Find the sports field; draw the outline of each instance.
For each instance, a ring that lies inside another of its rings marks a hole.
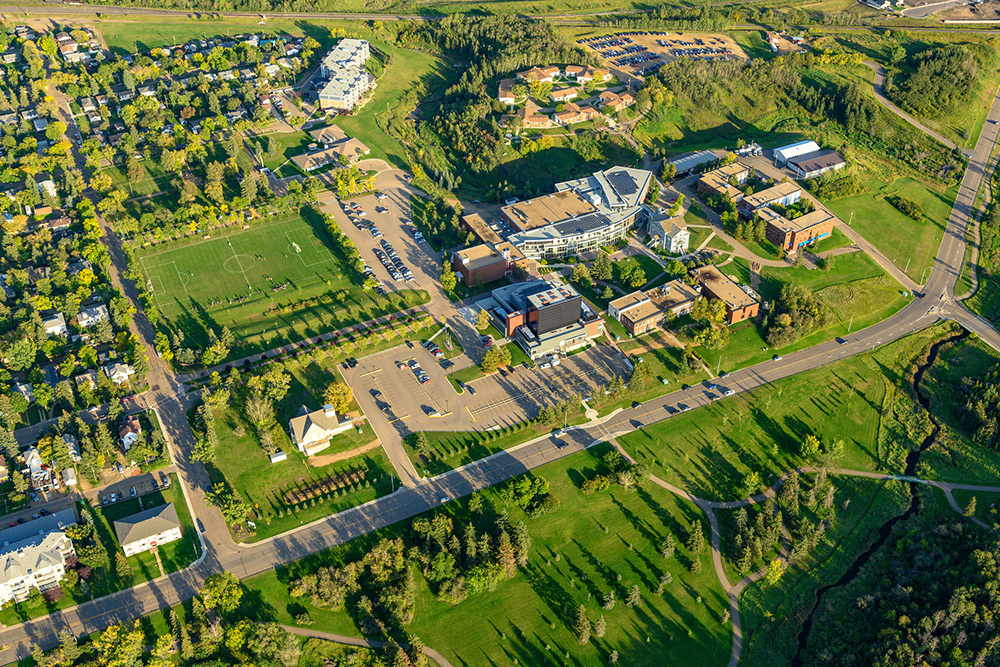
[[[425,294],[409,291],[381,297],[361,291],[360,278],[331,245],[320,220],[293,216],[229,232],[215,232],[205,237],[138,250],[138,258],[161,316],[170,326],[184,331],[190,345],[205,343],[209,330],[229,326],[239,343],[233,354],[253,352],[254,348],[265,349],[383,315],[427,300]]]

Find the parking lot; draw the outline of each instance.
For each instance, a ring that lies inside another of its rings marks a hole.
[[[103,505],[121,501],[132,497],[141,496],[163,488],[169,484],[168,472],[164,470],[159,470],[124,478],[118,482],[97,490],[87,492],[87,497],[98,502]],[[131,492],[135,489],[135,495]]]
[[[373,194],[354,197],[344,201],[349,211],[345,209],[332,193],[323,193],[320,198],[324,213],[332,214],[342,229],[354,242],[373,275],[389,291],[405,289],[435,289],[440,275],[440,262],[438,254],[433,252],[426,243],[419,243],[410,231],[410,197],[412,190],[401,171],[394,170],[381,173],[376,178],[376,186],[380,192],[379,198]],[[412,280],[407,280],[406,269],[412,274]],[[378,233],[368,230],[372,224]]]
[[[620,68],[632,75],[643,75],[652,73],[665,64],[682,57],[707,60],[738,60],[747,58],[746,54],[734,40],[724,35],[716,34],[676,33],[663,31],[629,31],[582,39],[577,42],[582,46],[592,50],[604,59],[606,65],[613,68]]]
[[[472,362],[466,357],[458,357],[454,366],[448,361],[438,361],[416,342],[412,348],[402,346],[361,359],[357,367],[344,371],[345,378],[377,433],[397,432],[404,435],[412,431],[469,431],[509,425],[534,417],[541,408],[565,400],[573,393],[587,397],[596,385],[608,383],[614,375],[626,375],[627,367],[623,357],[614,348],[599,346],[562,360],[559,365],[546,369],[521,366],[470,382],[475,393],[456,394],[446,375]],[[427,382],[420,382],[424,374]]]

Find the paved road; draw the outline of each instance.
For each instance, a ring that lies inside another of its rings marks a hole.
[[[902,10],[901,14],[909,18],[920,19],[924,19],[929,17],[936,13],[950,8],[964,6],[972,4],[971,0],[945,0],[941,2],[936,2],[908,8]]]
[[[874,93],[879,102],[888,110],[942,144],[953,149],[957,147],[955,143],[927,127],[898,107],[884,95],[885,69],[881,64],[871,61],[864,61],[864,64],[874,71]]]
[[[2,629],[0,640],[12,647],[0,655],[5,663],[28,656],[32,642],[46,648],[56,645],[58,632],[67,627],[78,636],[102,630],[110,624],[134,618],[193,597],[208,574],[226,570],[244,579],[407,518],[456,498],[580,451],[589,445],[671,416],[666,407],[683,403],[693,408],[710,403],[715,397],[699,386],[664,396],[634,409],[624,410],[586,427],[572,429],[558,442],[547,436],[481,460],[342,513],[316,521],[297,530],[252,545],[234,544],[219,511],[206,505],[202,496],[210,483],[203,467],[187,459],[194,440],[185,416],[193,399],[182,393],[177,379],[152,350],[153,328],[139,310],[133,328],[150,356],[150,390],[145,399],[156,404],[191,510],[205,525],[203,557],[192,567],[145,584],[29,622]],[[733,373],[724,382],[735,391],[744,391],[872,349],[920,329],[940,319],[953,319],[999,350],[1000,334],[987,322],[955,303],[953,289],[961,268],[973,201],[984,177],[986,161],[997,138],[997,125],[986,123],[960,187],[933,270],[922,295],[889,319],[847,337],[842,343],[832,341]],[[123,279],[125,265],[120,243],[106,221],[100,221],[112,258],[112,280],[138,308],[135,286]],[[1000,95],[990,109],[989,120],[1000,120]]]

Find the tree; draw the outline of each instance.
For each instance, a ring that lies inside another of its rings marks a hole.
[[[603,638],[606,632],[606,623],[605,619],[602,614],[597,621],[593,625],[593,636],[599,638]]]
[[[782,577],[784,570],[782,562],[779,558],[774,558],[768,565],[767,571],[765,577],[767,583],[774,586]]]
[[[517,570],[517,557],[509,535],[506,531],[502,531],[498,540],[497,555],[498,562],[502,567],[507,578],[513,577]]]
[[[750,471],[745,475],[742,489],[743,495],[748,497],[757,494],[762,484],[761,475],[756,471]]]
[[[447,292],[450,292],[454,291],[457,285],[457,279],[455,273],[446,260],[442,266],[441,279],[442,288]]]
[[[602,250],[598,252],[597,258],[592,262],[590,270],[594,279],[602,281],[608,281],[612,279],[613,273],[613,266],[607,253]]]
[[[431,448],[426,433],[422,432],[416,432],[407,436],[408,441],[411,446],[416,451],[418,455],[427,456],[431,453]]]
[[[802,446],[802,456],[808,459],[814,459],[820,454],[820,441],[814,434],[808,434],[803,441]]]
[[[489,313],[485,310],[480,309],[477,315],[476,329],[483,331],[490,326],[491,320]]]
[[[124,584],[129,584],[133,577],[133,572],[130,565],[123,553],[119,551],[120,552],[116,552],[116,574],[120,582]]]
[[[658,581],[658,585],[656,591],[657,595],[662,595],[665,590],[666,586],[672,583],[673,578],[671,573],[668,572],[661,575]]]
[[[341,382],[334,382],[327,387],[324,393],[324,399],[328,405],[332,405],[338,414],[345,414],[348,410],[350,405],[353,400],[353,389],[345,383]]]
[[[243,593],[243,587],[233,573],[223,572],[211,575],[206,580],[201,592],[201,597],[207,609],[214,609],[224,616],[238,609]]]
[[[660,551],[661,556],[665,559],[671,558],[675,552],[675,543],[672,534],[668,533],[665,537],[661,544]]]
[[[100,664],[104,667],[136,667],[141,664],[141,660],[144,650],[144,634],[138,619],[130,623],[123,623],[110,626],[94,640],[94,644]]]
[[[587,288],[591,287],[593,284],[593,280],[590,271],[585,264],[579,263],[574,268],[569,279],[572,282],[577,283]]]
[[[256,177],[254,171],[248,171],[245,175],[241,182],[241,194],[248,202],[253,203],[257,196],[258,187]]]
[[[965,508],[963,514],[963,516],[967,518],[971,518],[975,516],[977,505],[977,500],[976,496],[972,496]]]
[[[10,460],[14,460],[17,456],[19,452],[19,446],[17,441],[12,432],[5,429],[0,429],[0,449]]]
[[[496,371],[503,366],[508,366],[511,362],[511,355],[509,350],[505,345],[493,344],[486,352],[479,366],[483,372],[488,374]]]
[[[586,644],[590,641],[591,631],[591,623],[587,616],[585,605],[580,604],[577,611],[577,615],[574,624],[574,632],[576,633],[578,644],[582,645]]]
[[[619,658],[619,654],[616,650],[612,650],[608,657],[609,664],[614,665],[618,664]]]
[[[637,584],[633,584],[627,593],[626,602],[627,607],[632,608],[636,606],[641,601],[641,595],[639,587]]]
[[[60,644],[62,652],[62,658],[66,664],[73,664],[82,655],[82,650],[79,648],[76,636],[67,629],[59,633]]]
[[[721,323],[725,321],[726,312],[725,307],[725,302],[719,299],[713,299],[705,297],[697,297],[692,307],[691,314],[693,319],[700,321],[712,323]]]
[[[690,534],[686,546],[689,552],[693,554],[698,554],[703,550],[704,546],[703,523],[699,520],[692,525]]]
[[[246,517],[251,508],[225,481],[214,484],[211,491],[204,494],[204,499],[219,508],[228,523],[233,524],[241,523]]]
[[[601,601],[601,605],[602,609],[609,611],[613,609],[615,605],[615,597],[613,591],[607,591],[602,597]]]

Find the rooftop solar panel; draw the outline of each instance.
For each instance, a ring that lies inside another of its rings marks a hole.
[[[569,235],[583,233],[608,225],[609,221],[605,215],[595,213],[585,215],[580,217],[560,222],[554,225],[555,229],[562,235]]]
[[[636,193],[638,188],[634,178],[626,172],[622,171],[618,171],[607,175],[608,180],[620,196],[627,196]]]

